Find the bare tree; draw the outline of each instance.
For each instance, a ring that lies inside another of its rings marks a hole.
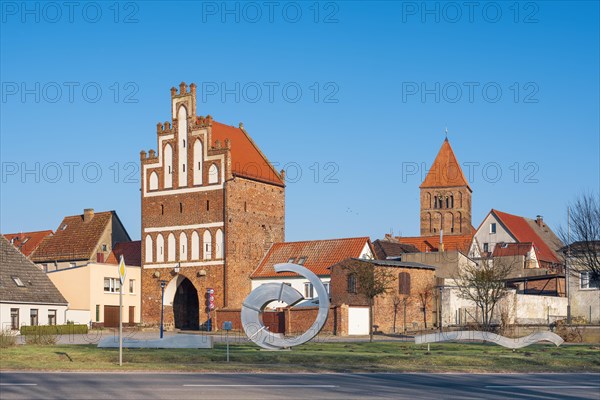
[[[435,288],[433,285],[429,284],[421,290],[418,294],[420,304],[423,314],[424,327],[427,329],[427,307],[430,301],[433,296]]]
[[[402,301],[398,296],[394,296],[393,300],[392,298],[393,304],[393,333],[396,333],[396,329],[397,317],[399,308]]]
[[[459,272],[457,277],[454,277],[460,297],[467,300],[471,300],[481,312],[482,318],[482,325],[484,329],[489,330],[494,314],[495,308],[499,301],[508,294],[505,281],[510,274],[513,268],[513,263],[502,261],[490,258],[488,259],[482,259],[479,265],[470,264],[462,268]]]
[[[376,296],[388,293],[392,286],[395,276],[392,271],[385,267],[377,267],[368,261],[352,260],[352,262],[343,267],[348,270],[348,275],[354,275],[356,282],[356,293],[362,295],[367,299],[369,308],[369,337],[371,343],[373,340],[373,322],[374,300]]]
[[[599,194],[583,193],[574,202],[569,205],[570,222],[566,228],[562,226],[559,229],[559,233],[560,239],[568,245],[563,249],[570,261],[570,267],[576,272],[582,272],[586,271],[590,272],[590,280],[596,282],[600,281],[600,198]]]

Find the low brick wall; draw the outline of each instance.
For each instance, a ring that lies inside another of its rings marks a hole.
[[[285,335],[295,335],[300,334],[308,330],[314,322],[318,313],[318,307],[303,307],[301,308],[285,308],[278,310],[283,312],[285,320]],[[329,310],[328,318],[321,332],[325,334],[343,335],[346,325],[342,322],[347,321],[348,306],[343,305],[341,306],[331,306]],[[241,309],[221,309],[216,311],[214,326],[220,330],[224,321],[231,321],[233,326],[233,331],[242,331],[241,313]]]
[[[213,324],[213,330],[221,330],[223,325],[223,321],[232,321],[232,329],[235,331],[243,331],[241,319],[241,309],[220,309],[215,312]]]
[[[289,308],[283,309],[285,314],[286,334],[293,335],[301,334],[309,329],[316,319],[319,308],[317,307],[303,307],[301,308]],[[342,312],[341,307],[337,306],[331,306],[329,309],[328,318],[320,333],[333,334],[338,334],[340,323],[340,319]]]

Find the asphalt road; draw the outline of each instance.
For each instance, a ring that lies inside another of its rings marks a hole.
[[[233,374],[139,373],[53,373],[1,372],[0,377],[0,396],[1,400],[18,399],[209,399],[245,400],[290,399],[461,399],[600,399],[600,374],[372,374]]]

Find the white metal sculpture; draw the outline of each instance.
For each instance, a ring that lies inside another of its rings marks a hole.
[[[261,285],[250,293],[243,302],[241,314],[242,326],[248,338],[261,347],[271,350],[279,350],[302,344],[310,340],[320,332],[327,319],[330,305],[329,296],[325,287],[317,276],[305,267],[290,263],[283,263],[274,265],[275,272],[294,272],[308,279],[317,293],[319,301],[319,310],[315,321],[307,331],[300,335],[292,338],[285,338],[281,334],[269,332],[262,321],[261,314],[267,305],[274,301],[286,302],[290,307],[304,299],[301,293],[284,283],[269,283]]]
[[[471,341],[476,340],[492,342],[507,348],[514,349],[522,348],[537,342],[543,341],[547,341],[551,342],[557,346],[561,345],[565,341],[559,336],[552,332],[538,332],[519,338],[509,338],[489,332],[481,331],[452,331],[450,332],[440,332],[429,334],[415,336],[415,344],[422,344],[447,341]]]

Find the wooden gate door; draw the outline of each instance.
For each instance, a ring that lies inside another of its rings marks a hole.
[[[119,325],[119,306],[111,306],[105,305],[104,308],[104,327],[118,327]]]

